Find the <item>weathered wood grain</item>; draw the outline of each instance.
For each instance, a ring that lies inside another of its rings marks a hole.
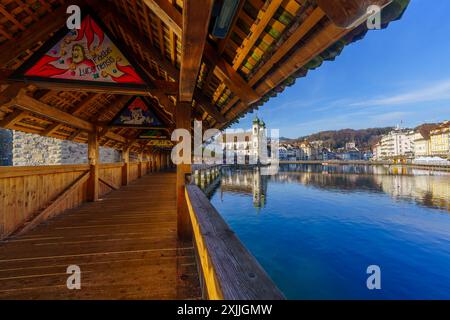
[[[191,184],[186,186],[186,196],[197,249],[205,283],[207,294],[210,299],[243,300],[264,300],[285,299],[283,295],[257,261],[243,245],[200,189],[195,185]]]

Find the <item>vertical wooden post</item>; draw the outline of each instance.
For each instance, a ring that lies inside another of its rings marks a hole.
[[[177,165],[177,177],[176,181],[177,193],[177,224],[178,238],[181,240],[188,240],[192,239],[192,230],[185,194],[186,175],[191,173],[191,163],[187,164],[181,164]],[[186,129],[191,133],[191,116],[192,102],[184,102],[178,101],[176,108],[176,129]]]
[[[161,171],[160,153],[161,152],[157,152],[155,156],[156,160],[156,170],[157,172]]]
[[[130,148],[128,147],[126,147],[126,148],[122,150],[122,159],[123,163],[122,172],[122,185],[124,186],[128,185],[129,181],[129,152]]]
[[[162,164],[163,170],[166,170],[167,168],[166,162],[167,163],[166,157],[166,153],[164,152],[161,154],[162,158]]]
[[[90,176],[88,181],[87,194],[87,201],[96,202],[99,198],[99,148],[98,135],[96,129],[95,132],[88,134],[88,160],[90,167]]]
[[[151,153],[149,154],[150,166],[150,172],[154,172],[154,158],[153,153]]]
[[[138,178],[141,178],[143,175],[143,167],[142,169],[143,163],[143,152],[140,152],[138,155]]]
[[[150,173],[151,172],[150,169],[150,158],[148,153],[145,153],[145,164],[146,162],[145,169],[145,173],[146,175]]]

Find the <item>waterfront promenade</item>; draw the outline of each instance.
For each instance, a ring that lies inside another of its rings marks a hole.
[[[307,164],[312,165],[310,164],[329,165],[378,165],[395,166],[399,167],[400,166],[412,168],[433,170],[444,171],[450,171],[450,165],[436,165],[405,163],[395,163],[387,161],[373,161],[355,160],[351,161],[339,160],[300,160],[292,161],[284,160],[279,162],[282,164]]]

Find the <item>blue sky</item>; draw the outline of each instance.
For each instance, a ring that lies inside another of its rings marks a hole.
[[[307,77],[298,79],[295,85],[289,88],[258,109],[258,116],[263,118],[270,128],[280,129],[280,136],[293,138],[324,130],[334,130],[346,128],[359,129],[373,127],[394,126],[402,121],[404,127],[412,127],[425,122],[439,122],[450,118],[450,20],[448,16],[450,12],[450,0],[412,0],[401,20],[392,22],[387,29],[370,31],[363,40],[347,46],[336,60],[326,62],[319,68],[308,73]],[[254,113],[249,114],[232,128],[250,128]]]

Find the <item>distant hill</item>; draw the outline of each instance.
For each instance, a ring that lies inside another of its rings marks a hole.
[[[331,131],[323,131],[294,139],[281,137],[279,141],[286,143],[297,143],[306,140],[310,142],[320,140],[324,142],[323,146],[333,149],[343,148],[347,142],[355,142],[357,147],[361,150],[367,150],[381,139],[381,136],[394,129],[393,127],[386,127],[382,128],[372,128],[356,130],[352,129],[346,129]],[[431,123],[425,123],[413,129],[415,130],[429,132],[429,130],[434,129],[439,124]]]
[[[387,133],[393,129],[393,127],[386,127],[384,128],[371,128],[358,130],[350,129],[345,129],[333,131],[323,131],[307,136],[300,137],[296,139],[280,138],[281,142],[292,143],[300,142],[304,140],[310,141],[322,140],[324,143],[324,147],[335,149],[345,147],[346,142],[355,142],[357,147],[362,150],[368,149],[380,139],[382,135]]]

